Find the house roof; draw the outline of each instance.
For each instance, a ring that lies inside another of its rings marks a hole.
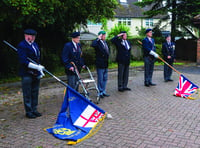
[[[152,8],[149,6],[145,6],[147,7],[142,8],[133,4],[136,2],[138,2],[138,0],[127,0],[127,3],[120,3],[119,1],[120,5],[115,11],[116,13],[115,17],[120,18],[126,17],[133,18],[142,18],[147,17],[142,13],[149,10]],[[154,16],[156,17],[152,17],[155,18],[161,18],[161,16]]]

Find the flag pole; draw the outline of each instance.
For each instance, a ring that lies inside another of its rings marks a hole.
[[[68,84],[67,84],[54,75],[46,69],[44,67],[43,71],[45,71],[47,73],[59,82],[66,87],[68,87]],[[6,41],[4,40],[3,42],[15,51],[17,52],[17,48],[16,48],[12,45]],[[38,65],[38,63],[31,59],[32,58],[27,57],[28,60],[33,63]]]
[[[159,56],[158,58],[163,62],[177,73],[180,75],[182,74],[172,66],[169,64],[163,59]],[[138,40],[137,41],[141,46],[142,44],[142,42]]]

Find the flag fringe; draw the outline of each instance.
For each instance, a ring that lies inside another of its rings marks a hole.
[[[102,118],[97,122],[87,135],[82,138],[77,140],[78,141],[70,141],[66,144],[70,145],[74,145],[83,141],[89,138],[98,132],[102,126],[104,122],[105,117],[107,116],[107,111]]]
[[[200,97],[200,92],[199,94],[200,90],[199,87],[195,92],[188,97],[187,98],[187,99],[194,100],[199,99]],[[190,97],[194,95],[194,94],[198,94],[198,98],[194,97]]]

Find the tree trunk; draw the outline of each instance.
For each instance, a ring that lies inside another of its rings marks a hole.
[[[171,37],[172,41],[175,41],[176,27],[175,20],[176,22],[176,12],[172,12],[172,16],[171,27],[171,35],[172,39]],[[177,5],[176,0],[172,0],[172,10],[175,10],[176,8],[176,3]]]

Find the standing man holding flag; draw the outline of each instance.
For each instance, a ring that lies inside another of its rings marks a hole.
[[[26,29],[24,32],[24,34],[25,40],[24,40],[20,42],[17,48],[18,49],[18,53],[20,65],[20,75],[22,78],[22,85],[23,97],[24,105],[26,113],[26,117],[29,118],[35,118],[41,116],[42,114],[37,111],[38,99],[39,90],[40,78],[45,75],[44,74],[43,72],[44,66],[40,65],[40,50],[38,46],[34,41],[37,34],[37,32],[35,30],[31,29]],[[33,63],[28,60],[27,58],[29,58],[39,64],[39,65]]]
[[[146,29],[145,34],[146,32],[146,38],[143,39],[142,44],[143,51],[144,57],[144,69],[145,67],[144,74],[144,85],[147,87],[151,86],[155,86],[157,84],[152,83],[152,79],[154,66],[155,58],[158,58],[159,56],[156,52],[155,42],[153,38],[152,37],[152,29]]]
[[[111,96],[106,93],[106,88],[108,73],[108,66],[109,52],[109,48],[105,40],[106,38],[106,32],[104,31],[100,31],[98,34],[98,38],[93,41],[91,46],[95,48],[96,57],[96,61],[97,77],[98,88],[100,92],[100,94],[97,94],[102,98]]]
[[[119,34],[113,38],[112,39],[111,41],[116,45],[117,49],[117,55],[116,60],[118,63],[118,91],[122,91],[120,92],[126,91],[130,91],[131,89],[127,87],[128,84],[129,70],[131,50],[131,45],[129,41],[127,39],[127,35],[126,31],[121,31],[120,34]]]
[[[62,56],[62,60],[64,64],[65,70],[67,77],[67,79],[69,86],[78,91],[78,77],[75,72],[75,67],[70,63],[73,62],[75,64],[79,72],[81,72],[81,69],[84,68],[85,68],[83,60],[81,57],[82,54],[80,42],[80,32],[74,32],[71,34],[72,40],[72,41],[65,44],[63,49]]]
[[[162,53],[164,57],[164,59],[169,65],[173,66],[173,63],[175,59],[175,43],[171,41],[171,37],[172,36],[168,35],[165,38],[166,40],[167,41],[162,44]],[[171,78],[172,72],[172,68],[171,68],[166,64],[164,64],[164,78],[165,82],[172,81],[174,81]]]

